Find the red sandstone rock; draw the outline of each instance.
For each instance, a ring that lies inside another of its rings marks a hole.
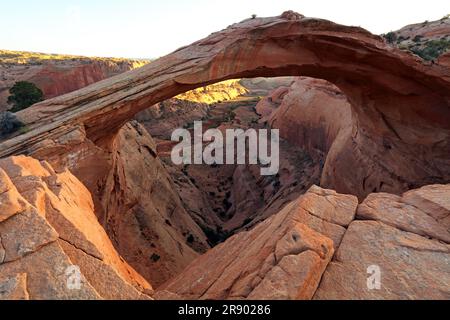
[[[308,193],[284,208],[281,212],[261,223],[251,230],[237,234],[197,259],[177,277],[162,286],[156,297],[163,299],[180,297],[190,299],[311,299],[318,285],[322,274],[346,229],[309,213],[316,206],[324,208],[330,206],[345,222],[353,220],[357,203],[356,198],[313,187]]]
[[[58,56],[39,58],[40,54],[36,54],[23,52],[10,52],[0,50],[3,55],[10,56],[18,55],[17,58],[4,59],[0,56],[0,72],[3,76],[0,80],[0,110],[4,110],[7,106],[6,102],[9,95],[9,89],[13,86],[15,82],[22,81],[32,82],[43,91],[44,98],[48,99],[74,91],[109,77],[143,66],[147,62],[134,60],[98,58],[70,57]],[[35,58],[28,58],[29,55],[37,57]]]
[[[439,57],[438,62],[440,64],[445,66],[450,67],[450,52],[447,53]]]
[[[138,123],[134,122],[125,126],[121,131],[116,142],[116,150],[113,154],[113,166],[105,179],[101,196],[104,215],[99,218],[106,227],[107,231],[118,250],[129,263],[155,287],[179,273],[193,260],[198,256],[198,252],[205,252],[209,247],[206,237],[203,232],[184,208],[181,200],[176,192],[172,181],[157,155],[156,146],[147,131]],[[84,175],[85,179],[102,178],[101,176],[94,176],[91,170]]]
[[[450,244],[450,219],[448,218],[450,214],[450,208],[443,208],[439,211],[432,209],[439,204],[431,203],[420,206],[414,205],[414,201],[407,201],[416,197],[415,193],[420,191],[414,190],[402,197],[394,195],[381,193],[377,194],[372,194],[359,206],[357,215],[359,219],[376,220],[401,230],[411,232],[426,237],[437,239]],[[442,199],[447,199],[450,192],[449,188],[443,186],[440,188]],[[421,192],[426,193],[426,191]]]
[[[275,90],[271,92],[269,96],[265,97],[260,101],[256,107],[256,110],[258,114],[262,116],[261,122],[262,121],[267,121],[267,119],[279,106],[282,103],[283,99],[288,92],[290,90],[286,87],[280,87]]]
[[[326,155],[341,132],[348,131],[352,126],[351,108],[346,98],[340,90],[329,82],[323,80],[301,77],[290,87],[288,92],[283,98],[279,107],[271,116],[269,122],[272,128],[276,128],[280,130],[280,136],[291,143],[307,150],[313,154],[322,154]]]
[[[26,151],[38,157],[52,147],[61,159],[69,156],[66,148],[61,148],[59,140],[70,132],[85,132],[85,140],[77,143],[86,145],[93,143],[107,150],[121,127],[137,113],[159,102],[191,89],[225,79],[260,76],[302,75],[325,79],[337,85],[350,101],[354,119],[351,131],[339,138],[328,155],[321,184],[342,192],[357,194],[360,199],[375,191],[402,192],[417,186],[450,181],[449,140],[450,69],[440,65],[425,64],[421,59],[391,47],[379,37],[359,28],[341,26],[325,20],[306,18],[290,13],[280,17],[249,19],[181,49],[142,68],[100,82],[75,92],[40,103],[20,115],[30,128],[30,132],[0,144],[0,157]]]
[[[449,222],[450,210],[449,201],[450,185],[432,185],[405,193],[402,197],[386,194],[372,194],[357,208],[357,219],[374,221],[355,221],[351,223],[333,260],[328,266],[318,290],[315,295],[315,299],[450,299],[450,276],[448,263],[450,256],[450,226]],[[374,265],[381,272],[380,289],[371,289],[367,284],[371,275],[367,269]]]
[[[48,163],[38,161],[32,158],[20,156],[0,160],[0,172],[2,190],[9,189],[9,203],[20,203],[20,208],[9,218],[0,222],[0,274],[10,279],[5,282],[8,287],[6,299],[18,299],[28,295],[32,299],[96,299],[100,298],[111,299],[132,299],[149,298],[142,292],[151,290],[151,286],[120,257],[96,217],[91,196],[85,187],[68,171],[56,173]],[[74,264],[78,266],[82,274],[84,284],[81,290],[71,290],[66,286],[67,280],[65,270]],[[2,204],[2,210],[9,207]],[[25,274],[18,278],[16,274]]]
[[[0,276],[0,300],[29,300],[29,295],[26,286],[26,274],[18,274],[11,277],[4,278]]]
[[[374,221],[355,221],[350,226],[333,260],[326,270],[321,283],[314,297],[316,299],[450,299],[450,279],[448,261],[450,257],[450,246],[446,244],[419,236],[415,234],[398,230],[383,223]],[[371,274],[371,266],[379,268],[381,286],[379,290],[367,285]]]

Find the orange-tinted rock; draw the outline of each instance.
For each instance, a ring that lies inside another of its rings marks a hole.
[[[141,112],[136,115],[135,119],[144,125],[153,138],[157,138],[170,140],[173,130],[184,127],[190,124],[195,120],[205,119],[212,105],[234,99],[249,92],[245,87],[240,84],[239,80],[230,80],[208,86],[199,88],[182,94],[154,105]]]
[[[42,247],[54,241],[58,238],[58,235],[52,227],[43,217],[39,215],[35,209],[30,206],[22,212],[5,221],[0,224],[0,236],[3,247],[5,251],[5,256],[3,263],[14,261],[22,258],[38,250]]]
[[[96,218],[92,198],[87,189],[68,170],[56,173],[48,163],[38,161],[28,157],[20,156],[0,160],[1,176],[8,179],[10,191],[16,197],[15,201],[23,204],[22,210],[4,221],[0,222],[0,274],[13,276],[17,273],[26,273],[30,298],[69,299],[75,298],[90,299],[94,298],[115,299],[133,299],[150,298],[142,292],[151,292],[151,286],[118,255],[107,235]],[[66,269],[75,264],[83,277],[86,288],[78,292],[72,292],[66,285],[67,277],[64,273]],[[60,263],[53,266],[49,265],[53,263]]]
[[[0,216],[0,222],[4,221],[12,216],[25,210],[25,204],[13,186],[13,185],[9,178],[4,171],[0,168],[0,203],[1,207]]]
[[[325,271],[320,285],[314,297],[316,299],[450,299],[450,276],[449,269],[450,249],[449,245],[414,234],[400,230],[377,221],[355,221],[350,225],[334,258]],[[380,285],[378,290],[377,285],[377,274]]]
[[[406,203],[411,205],[417,208],[433,218],[441,224],[448,227],[450,222],[450,185],[430,185],[418,189],[409,191],[404,194],[402,200]]]
[[[18,274],[11,277],[4,278],[0,275],[0,300],[29,300],[29,295],[27,291],[27,274]]]
[[[428,186],[423,189],[415,190],[409,192],[402,197],[394,195],[381,193],[377,194],[371,194],[358,208],[357,215],[359,219],[368,220],[376,220],[401,230],[411,232],[426,237],[437,239],[450,244],[450,206],[446,208],[440,206],[439,201],[446,202],[449,204],[450,186]],[[434,189],[436,191],[434,195],[429,192]],[[423,198],[429,196],[427,200]]]
[[[265,97],[257,104],[256,109],[257,113],[262,116],[261,121],[267,121],[268,118],[279,106],[282,103],[283,99],[290,89],[286,87],[280,87],[272,91],[269,95]]]
[[[439,20],[433,21],[425,21],[425,22],[408,25],[402,28],[396,32],[399,37],[408,38],[412,39],[418,35],[424,38],[429,39],[437,39],[448,36],[450,32],[450,17],[447,16]]]
[[[150,106],[191,89],[227,79],[262,76],[302,75],[325,79],[335,84],[349,99],[354,117],[352,131],[339,139],[328,155],[321,184],[345,193],[357,194],[360,199],[375,191],[399,193],[418,186],[450,181],[450,142],[449,125],[450,69],[443,66],[424,62],[413,55],[391,47],[383,39],[360,28],[343,26],[327,21],[289,14],[277,17],[249,19],[230,27],[136,70],[102,81],[77,91],[38,104],[19,115],[31,131],[0,144],[0,157],[33,150],[33,156],[45,147],[58,148],[59,138],[72,131],[85,130],[85,138],[78,145],[94,144],[107,150],[121,127],[138,113]],[[67,149],[59,148],[60,159],[67,156]]]
[[[116,141],[115,151],[113,155],[113,165],[104,183],[101,197],[105,215],[100,218],[112,240],[119,252],[136,270],[156,287],[165,281],[182,271],[190,262],[198,256],[198,252],[205,252],[209,247],[205,234],[186,211],[179,196],[176,192],[172,181],[157,155],[155,143],[145,129],[136,122],[132,122],[122,129]],[[86,172],[91,179],[96,172]]]
[[[156,293],[156,297],[168,300],[173,293],[172,298],[203,299],[311,299],[318,285],[322,274],[341,238],[345,231],[343,227],[325,221],[309,213],[310,205],[327,206],[323,203],[331,199],[342,204],[334,209],[342,217],[348,217],[344,220],[351,220],[356,211],[356,197],[340,195],[314,187],[311,192],[324,194],[321,199],[312,194],[313,200],[307,198],[312,195],[308,193],[286,206],[281,212],[259,224],[251,230],[239,233],[195,260],[191,265],[178,276],[161,287],[161,293]]]
[[[288,92],[283,98],[279,107],[270,117],[269,123],[272,128],[280,129],[280,136],[291,143],[307,150],[313,154],[317,154],[326,155],[337,138],[341,131],[348,130],[352,127],[352,122],[351,107],[343,93],[335,86],[328,82],[323,80],[301,77],[290,87]]]
[[[5,264],[0,264],[0,275],[10,277],[19,274],[26,274],[26,287],[30,300],[85,300],[102,299],[99,295],[82,274],[80,275],[79,290],[75,290],[68,286],[69,276],[66,272],[72,268],[73,264],[62,249],[56,242],[52,242],[37,251],[26,256],[19,260]]]

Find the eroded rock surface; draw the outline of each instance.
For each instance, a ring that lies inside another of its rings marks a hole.
[[[189,299],[311,299],[318,285],[322,274],[341,240],[348,222],[352,220],[356,211],[357,201],[355,196],[339,195],[332,191],[312,187],[308,193],[286,206],[281,212],[259,224],[251,230],[239,233],[197,259],[177,277],[161,287],[156,297],[162,299],[176,296]],[[337,221],[331,218],[336,213]],[[314,212],[315,207],[320,212]]]
[[[10,94],[9,90],[16,82],[23,81],[32,82],[43,91],[44,98],[49,99],[79,89],[106,78],[143,66],[149,61],[118,59],[96,58],[92,58],[73,56],[54,55],[24,52],[20,52],[0,50],[0,111],[4,111],[8,108],[7,99]]]
[[[272,112],[268,121],[271,127],[281,130],[279,135],[291,143],[307,150],[313,155],[320,155],[325,158],[335,142],[340,134],[343,135],[345,131],[351,130],[353,124],[352,122],[351,107],[345,96],[337,87],[326,81],[312,78],[300,77],[291,85],[286,95],[284,95],[277,109]]]
[[[55,172],[49,164],[29,157],[19,156],[0,159],[1,190],[7,190],[2,195],[8,194],[8,203],[2,201],[2,210],[14,203],[14,210],[9,210],[10,216],[0,222],[0,288],[7,288],[1,291],[4,299],[134,299],[150,298],[144,292],[151,293],[152,286],[120,257],[103,229],[96,218],[92,198],[89,192],[69,171]],[[81,286],[76,290],[68,286],[74,265],[80,272]]]
[[[118,250],[134,268],[156,287],[180,272],[196,257],[210,248],[205,235],[200,228],[186,211],[170,177],[157,155],[156,146],[151,137],[143,127],[137,123],[133,122],[125,126],[121,131],[116,142],[115,151],[112,156],[112,167],[105,180],[100,197],[104,214],[100,219]]]
[[[446,244],[411,233],[402,231],[377,221],[357,221],[352,223],[347,231],[334,259],[327,268],[319,288],[314,297],[316,299],[450,299],[450,272],[449,268],[450,246]],[[377,290],[375,279],[370,279],[371,275],[375,276],[379,275],[380,286]]]
[[[0,144],[0,157],[33,150],[45,140],[57,141],[68,133],[80,130],[86,133],[85,142],[107,148],[122,126],[139,112],[157,103],[192,89],[227,79],[264,76],[288,76],[303,75],[327,80],[336,85],[348,98],[354,119],[352,128],[329,153],[321,185],[343,192],[357,195],[360,199],[377,190],[400,193],[415,187],[450,181],[450,126],[449,121],[450,69],[442,65],[427,63],[413,55],[390,46],[383,39],[360,28],[342,26],[329,21],[311,18],[289,12],[278,17],[249,19],[225,29],[143,67],[97,83],[75,92],[40,103],[19,115],[31,131]],[[67,156],[67,151],[62,149],[61,159]]]
[[[371,194],[358,208],[356,218],[360,220],[351,223],[333,260],[328,266],[318,290],[315,295],[314,299],[450,299],[450,249],[449,240],[450,232],[449,223],[450,209],[449,205],[450,193],[449,185],[433,185],[407,192],[402,197],[385,194]]]

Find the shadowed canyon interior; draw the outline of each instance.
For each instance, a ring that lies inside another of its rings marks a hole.
[[[450,276],[448,268],[450,233],[450,201],[448,184],[450,180],[450,65],[427,62],[360,28],[350,27],[288,11],[277,17],[247,19],[144,66],[95,83],[81,89],[38,103],[16,114],[28,130],[0,142],[0,177],[9,209],[0,214],[0,268],[8,277],[11,297],[107,298],[136,299],[309,299],[450,298]],[[280,173],[272,177],[261,176],[257,165],[210,166],[204,165],[175,166],[170,160],[170,131],[181,126],[191,129],[192,122],[202,118],[209,128],[278,128],[280,132]],[[51,259],[79,265],[87,285],[83,291],[73,293],[59,287],[58,279],[53,279],[54,294],[39,286],[45,276],[27,271],[30,264],[46,267]],[[365,288],[368,265],[378,264],[388,271],[385,289],[379,292]],[[213,108],[207,103],[189,101],[204,85],[234,93],[225,98],[210,98]],[[18,212],[25,212],[39,227],[39,234],[9,235],[10,231],[27,224],[19,219]],[[20,241],[38,244],[24,250],[14,251]],[[406,270],[409,263],[421,273],[408,274]],[[81,222],[76,212],[81,207],[87,221]],[[424,282],[437,290],[419,287]]]

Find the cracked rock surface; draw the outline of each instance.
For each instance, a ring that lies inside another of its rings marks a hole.
[[[401,196],[385,194],[372,194],[359,206],[355,196],[342,195],[314,186],[304,195],[292,202],[276,215],[257,225],[254,229],[236,235],[197,259],[180,275],[159,289],[155,295],[156,299],[364,299],[450,299],[450,247],[447,239],[450,233],[448,222],[449,213],[449,185],[433,185],[410,191]],[[371,279],[371,271],[375,266],[380,273],[380,287],[373,289],[368,283]]]
[[[69,171],[55,172],[49,164],[24,156],[18,156],[0,160],[0,184],[3,216],[0,225],[0,299],[147,299],[151,298],[144,292],[151,292],[152,287],[119,256],[95,216],[93,203],[89,192]],[[71,275],[70,270],[75,265],[80,272],[79,279],[81,286],[77,291],[67,285]]]

